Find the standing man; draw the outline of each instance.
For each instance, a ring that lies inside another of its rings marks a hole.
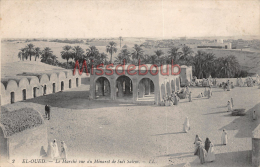
[[[50,117],[50,107],[47,103],[45,106],[45,111],[46,119],[47,117],[49,121]]]
[[[224,128],[222,133],[221,140],[221,144],[223,145],[227,145],[227,140],[228,136],[227,138],[227,133]]]

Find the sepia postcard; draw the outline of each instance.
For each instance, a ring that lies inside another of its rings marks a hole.
[[[1,40],[0,55],[1,66],[0,123],[0,167],[61,167],[65,166],[82,167],[195,167],[203,166],[214,167],[260,167],[260,9],[260,0],[87,0],[0,0],[0,36]]]

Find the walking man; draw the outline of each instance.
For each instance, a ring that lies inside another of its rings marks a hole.
[[[50,107],[47,103],[45,106],[45,111],[46,119],[47,117],[49,121],[50,119]]]

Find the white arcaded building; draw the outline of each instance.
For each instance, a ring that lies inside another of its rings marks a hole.
[[[23,73],[18,76],[16,76],[1,78],[1,105],[3,105],[37,97],[40,96],[54,93],[72,88],[77,87],[81,85],[81,77],[77,72],[73,76],[73,70],[57,70],[50,72],[42,72],[32,73],[34,72],[27,73]]]

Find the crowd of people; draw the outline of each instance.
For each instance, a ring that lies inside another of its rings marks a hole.
[[[191,92],[188,86],[184,87],[181,91],[172,91],[171,95],[168,95],[168,92],[163,98],[163,102],[162,100],[160,106],[169,106],[178,105],[180,99],[184,99],[188,98],[190,103],[192,100]]]
[[[207,88],[206,86],[204,92],[202,92],[196,97],[199,98],[206,97],[210,98],[211,97],[213,93],[212,94],[212,90],[211,85],[207,90]]]

